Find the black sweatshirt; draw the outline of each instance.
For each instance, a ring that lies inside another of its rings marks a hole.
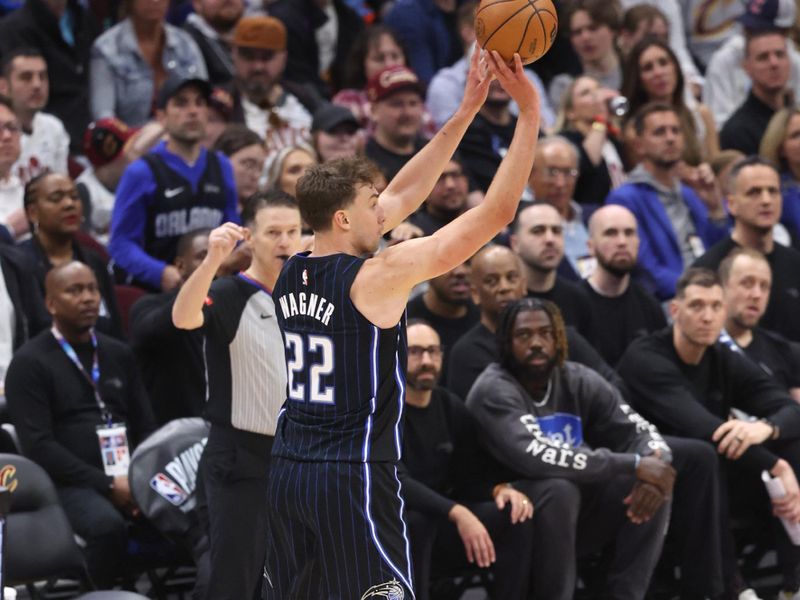
[[[18,434],[24,454],[44,468],[57,486],[89,487],[106,494],[111,478],[105,475],[102,464],[96,426],[103,423],[91,384],[66,355],[49,329],[35,337],[16,353],[8,369],[5,388],[10,416]],[[98,361],[100,372],[99,391],[115,423],[126,423],[131,450],[154,429],[154,422],[132,351],[125,344],[98,332]],[[91,370],[92,354],[91,343],[73,345],[84,366]]]
[[[620,362],[617,370],[626,382],[637,410],[666,434],[711,441],[712,434],[728,417],[731,408],[737,408],[757,417],[767,417],[780,428],[780,437],[785,440],[800,437],[800,408],[782,388],[747,358],[720,343],[716,343],[709,347],[698,365],[688,365],[679,358],[673,344],[673,329],[670,327],[632,342]],[[779,458],[763,446],[751,446],[739,460],[745,466],[760,470],[770,470]]]

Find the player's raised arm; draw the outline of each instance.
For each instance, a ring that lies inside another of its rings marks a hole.
[[[364,265],[351,291],[351,296],[357,307],[378,326],[390,326],[399,319],[411,288],[418,283],[447,272],[470,257],[512,221],[533,165],[539,128],[539,97],[534,87],[524,74],[520,58],[516,54],[514,71],[494,51],[490,57],[491,67],[500,84],[519,105],[520,110],[512,142],[481,204],[469,210],[431,236],[400,243],[383,251]]]
[[[385,213],[384,233],[390,231],[416,210],[429,195],[472,121],[482,106],[487,96],[491,76],[485,59],[480,59],[485,53],[476,48],[472,56],[463,99],[457,111],[431,140],[405,164],[381,194],[379,201]]]

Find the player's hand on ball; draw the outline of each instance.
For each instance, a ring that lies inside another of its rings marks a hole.
[[[540,103],[538,94],[534,86],[525,74],[521,59],[519,54],[514,53],[513,64],[510,68],[496,50],[487,54],[490,70],[503,88],[516,102],[519,107],[521,113],[533,113],[538,115]]]
[[[492,78],[485,55],[487,54],[476,46],[472,54],[464,94],[461,105],[463,109],[473,116],[478,112],[484,103],[487,97],[489,88]]]
[[[232,253],[238,242],[245,239],[246,231],[244,228],[236,224],[228,222],[212,230],[209,236],[207,259],[216,263],[221,263]]]

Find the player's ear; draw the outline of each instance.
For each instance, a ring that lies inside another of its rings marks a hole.
[[[350,230],[350,220],[345,210],[340,210],[334,213],[333,221],[335,225],[342,229],[346,230]]]
[[[678,311],[678,300],[676,299],[672,299],[669,304],[669,313],[672,321],[674,322],[676,318]]]

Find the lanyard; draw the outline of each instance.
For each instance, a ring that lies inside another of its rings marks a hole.
[[[271,296],[272,295],[272,291],[258,281],[247,275],[243,272],[239,272],[237,275],[242,279],[253,285],[257,287],[266,293]]]
[[[92,386],[94,392],[94,396],[101,413],[102,418],[110,427],[112,420],[111,414],[106,405],[100,396],[98,387],[100,378],[100,373],[97,349],[97,340],[93,329],[91,332],[91,339],[93,350],[93,356],[91,374],[87,373],[77,354],[74,349],[64,337],[54,324],[51,329],[53,335],[67,356],[86,379]]]

